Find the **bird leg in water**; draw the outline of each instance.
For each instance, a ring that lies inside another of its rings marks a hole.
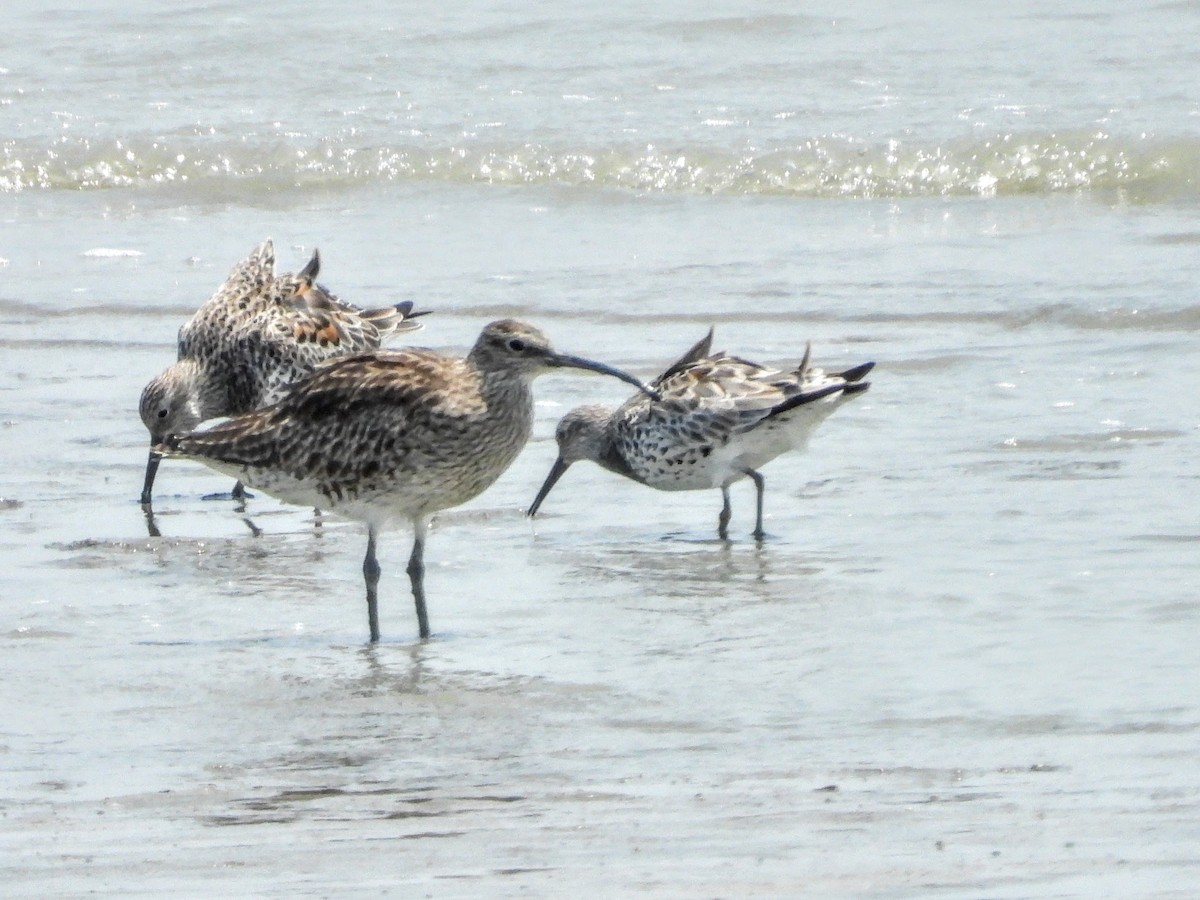
[[[728,526],[731,516],[731,504],[728,486],[721,487],[723,499],[723,507],[719,516],[718,529],[718,535],[721,540],[728,540]]]
[[[366,596],[368,608],[370,643],[377,643],[380,639],[377,604],[377,588],[381,572],[381,568],[376,557],[376,530],[374,525],[369,525],[367,550],[363,564],[363,571],[366,588]]]
[[[423,561],[424,544],[427,531],[427,521],[422,519],[414,522],[414,542],[411,556],[406,570],[409,575],[419,624],[419,634],[421,639],[428,639],[430,635],[423,582],[425,569]]]
[[[753,536],[756,540],[761,541],[765,538],[765,533],[763,527],[763,510],[765,483],[764,477],[759,473],[752,469],[745,469],[744,473],[754,481],[756,489],[756,524]]]

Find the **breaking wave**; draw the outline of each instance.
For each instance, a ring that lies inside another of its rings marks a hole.
[[[641,192],[777,196],[807,198],[883,198],[1100,193],[1146,204],[1196,197],[1200,190],[1200,139],[1121,138],[1103,134],[1045,134],[1010,134],[940,143],[894,140],[876,144],[842,137],[818,137],[795,145],[751,152],[701,146],[638,145],[602,147],[566,147],[535,143],[466,142],[451,146],[412,144],[361,147],[348,138],[259,137],[244,140],[187,134],[170,137],[100,140],[64,136],[46,142],[8,140],[0,148],[0,193],[30,190],[108,190],[169,185],[216,189],[224,182],[248,192],[427,182],[505,185],[546,185]]]

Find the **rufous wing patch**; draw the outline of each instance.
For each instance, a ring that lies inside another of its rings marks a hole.
[[[345,339],[345,334],[336,321],[327,317],[299,319],[293,323],[292,336],[297,343],[318,343],[323,346],[340,345]]]

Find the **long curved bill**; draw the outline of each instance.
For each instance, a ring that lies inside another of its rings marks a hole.
[[[162,458],[162,454],[151,449],[149,453],[144,482],[140,502],[143,506],[147,506],[151,504],[153,483],[156,475],[157,469]]]
[[[643,393],[655,400],[661,399],[659,394],[634,376],[617,368],[598,362],[581,357],[564,354],[554,353],[547,357],[547,363],[552,366],[577,368],[608,375],[619,379],[638,388]]]
[[[557,482],[570,466],[560,456],[555,462],[527,513],[530,517],[534,516],[545,498]]]

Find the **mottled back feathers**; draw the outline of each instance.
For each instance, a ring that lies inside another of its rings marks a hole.
[[[178,362],[154,379],[143,392],[140,413],[154,441],[168,434],[190,431],[204,419],[247,412],[278,399],[285,386],[305,375],[326,359],[379,347],[385,336],[422,327],[412,320],[412,303],[406,302],[366,312],[338,299],[315,281],[321,264],[317,252],[300,272],[276,276],[273,244],[267,240],[233,268],[225,282],[178,332]]]
[[[309,376],[286,388],[277,403],[205,430],[167,441],[165,449],[182,451],[289,502],[308,502],[353,516],[371,519],[401,516],[414,520],[468,500],[490,485],[511,463],[530,436],[533,414],[531,380],[551,367],[569,366],[607,372],[639,384],[636,379],[588,360],[556,353],[539,330],[519,322],[504,319],[487,326],[465,359],[420,349],[362,353],[324,363]]]
[[[724,486],[790,449],[802,448],[812,430],[846,398],[870,386],[861,380],[874,365],[869,362],[843,373],[829,374],[811,365],[811,347],[795,370],[776,369],[722,352],[712,353],[712,330],[652,383],[661,400],[637,394],[615,411],[593,406],[578,407],[562,419],[557,430],[561,468],[581,459],[590,459],[605,468],[662,490],[685,490]]]

